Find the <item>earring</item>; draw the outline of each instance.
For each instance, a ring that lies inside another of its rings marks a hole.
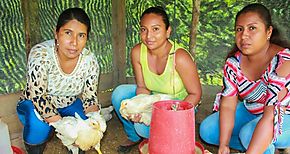
[[[59,46],[58,40],[56,38],[55,40],[55,45],[58,46]]]
[[[267,40],[270,40],[270,36],[269,37],[268,35]]]
[[[58,41],[59,40],[55,39],[55,50],[58,51],[59,45]]]

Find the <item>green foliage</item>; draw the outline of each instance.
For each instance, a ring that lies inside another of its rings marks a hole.
[[[270,0],[272,1],[267,0],[263,0],[260,2],[266,6],[266,7],[271,8],[270,11],[271,13],[274,26],[278,28],[279,29],[281,34],[283,34],[285,39],[290,40],[290,31],[289,27],[290,15],[290,1],[288,0]]]
[[[274,23],[278,27],[288,40],[290,39],[290,30],[288,27],[290,19],[290,1],[286,0],[201,0],[201,4],[200,9],[201,13],[199,19],[197,40],[195,57],[199,70],[200,79],[203,84],[216,85],[221,85],[222,69],[226,55],[231,48],[234,42],[234,21],[235,15],[241,8],[250,3],[258,2],[263,4],[270,9]],[[53,32],[56,19],[60,12],[66,8],[78,6],[84,8],[88,13],[92,21],[92,32],[88,43],[88,47],[97,57],[102,73],[112,72],[113,68],[112,62],[111,23],[111,0],[88,0],[84,1],[78,0],[63,0],[59,1],[49,0],[37,0],[39,11],[38,13],[40,20],[35,22],[39,24],[41,31],[41,41],[53,38]],[[21,10],[20,0],[3,0],[0,2],[1,16],[2,21],[0,33],[2,37],[0,39],[0,94],[6,93],[15,92],[21,89],[25,86],[26,60],[25,50],[24,19]],[[158,5],[164,7],[169,15],[172,28],[173,30],[170,38],[186,49],[189,49],[191,23],[192,15],[192,0],[126,0],[126,12],[127,36],[126,40],[127,62],[127,75],[132,77],[133,73],[130,61],[130,51],[132,47],[140,41],[139,34],[139,18],[144,10],[149,7]]]
[[[255,0],[250,0],[246,1],[238,0],[222,0],[218,1],[214,0],[201,0],[200,13],[197,38],[196,43],[195,58],[197,63],[202,84],[217,85],[221,85],[222,81],[222,68],[227,54],[234,44],[234,22],[236,13],[246,5],[251,3],[258,2]],[[139,31],[138,26],[140,14],[148,6],[160,5],[164,7],[169,15],[172,28],[173,28],[173,33],[171,37],[175,42],[177,42],[186,49],[189,49],[189,43],[192,12],[192,1],[188,0],[178,1],[179,0],[169,1],[171,0],[157,1],[131,0],[127,0],[126,6],[127,10],[127,20],[131,23],[127,26],[134,25],[136,26],[133,28],[129,28],[127,32],[127,44],[130,44],[127,49],[128,55],[132,46],[140,41],[138,31]],[[260,2],[267,6],[271,11],[273,15],[273,20],[282,27],[282,32],[289,38],[290,34],[288,26],[290,13],[290,6],[288,1],[280,0],[276,1],[262,0]],[[127,62],[128,66],[128,70],[127,72],[129,76],[133,75],[129,57],[128,57]],[[136,9],[138,4],[138,10]]]
[[[0,36],[0,94],[14,92],[25,86],[25,72],[26,74],[25,66],[26,62],[25,47],[25,42],[23,24],[24,21],[20,7],[21,6],[20,1],[12,1],[2,0],[0,3],[0,14],[1,18],[0,31],[1,38]]]

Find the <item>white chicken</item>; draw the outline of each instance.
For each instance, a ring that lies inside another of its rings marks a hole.
[[[112,113],[110,113],[114,110],[113,106],[108,106],[110,107],[102,108],[101,107],[100,113],[105,120],[108,121],[112,118]]]
[[[146,125],[150,125],[152,113],[152,107],[153,103],[159,101],[164,100],[168,100],[172,99],[172,96],[164,94],[155,94],[151,95],[145,94],[140,94],[130,99],[126,99],[121,102],[120,112],[123,117],[128,120],[130,117],[136,114],[141,114],[141,118],[139,122],[142,123],[144,123]]]
[[[64,117],[60,120],[56,122],[49,124],[54,127],[56,132],[57,132],[57,136],[68,149],[72,151],[73,154],[78,154],[78,148],[79,148],[84,151],[86,151],[93,147],[97,150],[99,154],[101,154],[100,147],[100,142],[107,127],[105,119],[100,114],[100,112],[91,112],[86,115],[89,119],[84,120],[76,113],[75,112],[75,117],[70,116],[66,117]]]

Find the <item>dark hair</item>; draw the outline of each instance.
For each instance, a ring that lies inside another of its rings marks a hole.
[[[142,19],[144,15],[153,13],[154,14],[160,15],[161,16],[164,23],[166,27],[166,29],[168,29],[170,25],[169,23],[169,19],[168,16],[163,7],[159,6],[155,6],[157,7],[151,7],[145,10],[142,14],[140,18],[140,20]]]
[[[254,12],[257,13],[264,23],[267,29],[271,26],[273,27],[272,34],[270,40],[271,43],[276,44],[285,48],[289,48],[289,43],[285,40],[284,40],[280,34],[279,30],[274,26],[273,25],[270,12],[264,5],[257,3],[253,3],[255,4],[250,4],[246,6],[241,10],[237,13],[235,20],[235,24],[236,23],[239,16],[246,13],[250,12]],[[238,47],[237,46],[235,42],[234,46],[230,52],[228,53],[227,58],[234,56],[237,51],[239,51]]]
[[[80,8],[70,8],[65,10],[60,14],[60,15],[57,22],[56,28],[56,32],[58,32],[61,27],[70,21],[75,19],[76,20],[86,25],[87,27],[87,34],[89,37],[89,33],[91,29],[90,20],[88,16],[84,10]]]

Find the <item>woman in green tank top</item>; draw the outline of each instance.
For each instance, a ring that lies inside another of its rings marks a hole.
[[[136,85],[120,85],[113,91],[112,98],[112,103],[118,116],[123,124],[126,133],[128,137],[128,140],[118,147],[118,152],[127,152],[142,139],[140,136],[147,138],[149,137],[149,126],[137,122],[142,118],[138,115],[129,122],[121,116],[119,111],[121,102],[122,100],[131,98],[139,94],[150,94],[161,93],[171,95],[177,99],[189,102],[196,106],[200,100],[201,96],[201,87],[195,62],[191,55],[184,49],[176,45],[171,41],[169,39],[171,28],[169,24],[169,20],[167,15],[163,8],[159,7],[151,7],[144,11],[140,19],[140,34],[142,42],[134,46],[131,53],[131,59],[135,75]]]

